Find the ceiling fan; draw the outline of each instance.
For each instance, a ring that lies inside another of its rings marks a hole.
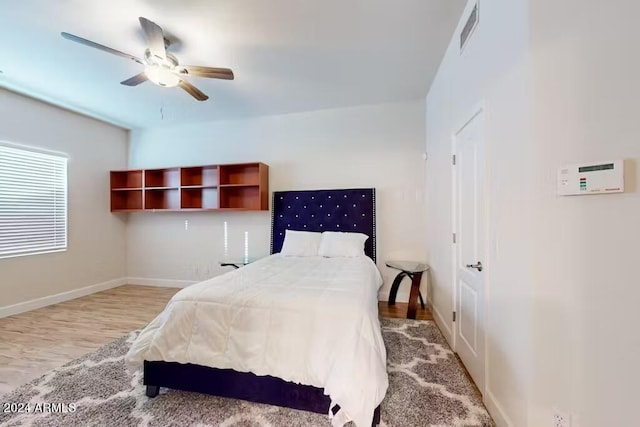
[[[208,96],[183,78],[188,76],[234,80],[234,75],[231,69],[223,68],[216,68],[200,66],[180,65],[178,59],[172,54],[166,51],[170,44],[169,40],[165,38],[161,27],[155,23],[141,16],[139,20],[148,46],[144,53],[144,59],[119,51],[91,41],[65,32],[60,33],[64,38],[132,60],[145,66],[145,71],[121,82],[121,84],[128,86],[136,86],[148,80],[162,87],[180,87],[200,102],[207,100]]]

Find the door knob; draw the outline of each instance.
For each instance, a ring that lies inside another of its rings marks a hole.
[[[481,262],[480,261],[476,264],[467,264],[466,267],[468,268],[472,268],[477,269],[480,273],[483,269],[483,267]]]

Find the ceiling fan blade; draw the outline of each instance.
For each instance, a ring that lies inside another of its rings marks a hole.
[[[161,59],[166,59],[166,53],[165,42],[162,28],[155,23],[143,17],[139,17],[139,21],[144,32],[148,47],[152,55]]]
[[[141,64],[143,64],[142,60],[132,55],[122,52],[88,40],[65,32],[61,32],[62,37],[69,40],[91,47],[113,54],[119,56],[132,60]]]
[[[187,73],[189,75],[200,77],[210,78],[214,78],[232,80],[234,79],[234,75],[232,69],[222,68],[218,68],[198,66],[191,66],[187,65],[182,67]]]
[[[143,72],[121,82],[122,85],[131,86],[136,86],[148,80],[148,79],[147,75]]]
[[[204,101],[208,99],[209,97],[194,86],[188,82],[184,80],[180,80],[179,86],[192,96],[199,101]]]

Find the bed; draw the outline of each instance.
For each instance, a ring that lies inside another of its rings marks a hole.
[[[240,269],[189,287],[176,294],[167,307],[140,335],[127,356],[127,362],[132,369],[143,366],[147,395],[153,397],[164,387],[200,392],[333,415],[333,425],[341,425],[350,418],[359,426],[379,424],[379,406],[388,385],[386,373],[386,355],[377,317],[377,291],[382,281],[375,265],[375,189],[370,189],[273,192],[271,256]],[[340,259],[319,257],[300,258],[279,256],[287,230],[307,231],[351,231],[366,234],[365,257]]]

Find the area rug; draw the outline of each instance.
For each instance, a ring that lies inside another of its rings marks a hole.
[[[290,409],[162,388],[159,397],[152,399],[146,398],[141,372],[131,375],[125,369],[124,356],[138,333],[133,333],[48,373],[0,398],[0,426],[199,426],[251,427],[284,426],[331,426],[328,416]],[[381,406],[381,427],[438,426],[494,426],[483,404],[480,396],[437,327],[433,322],[398,319],[381,319],[382,330],[388,353],[389,390]]]

